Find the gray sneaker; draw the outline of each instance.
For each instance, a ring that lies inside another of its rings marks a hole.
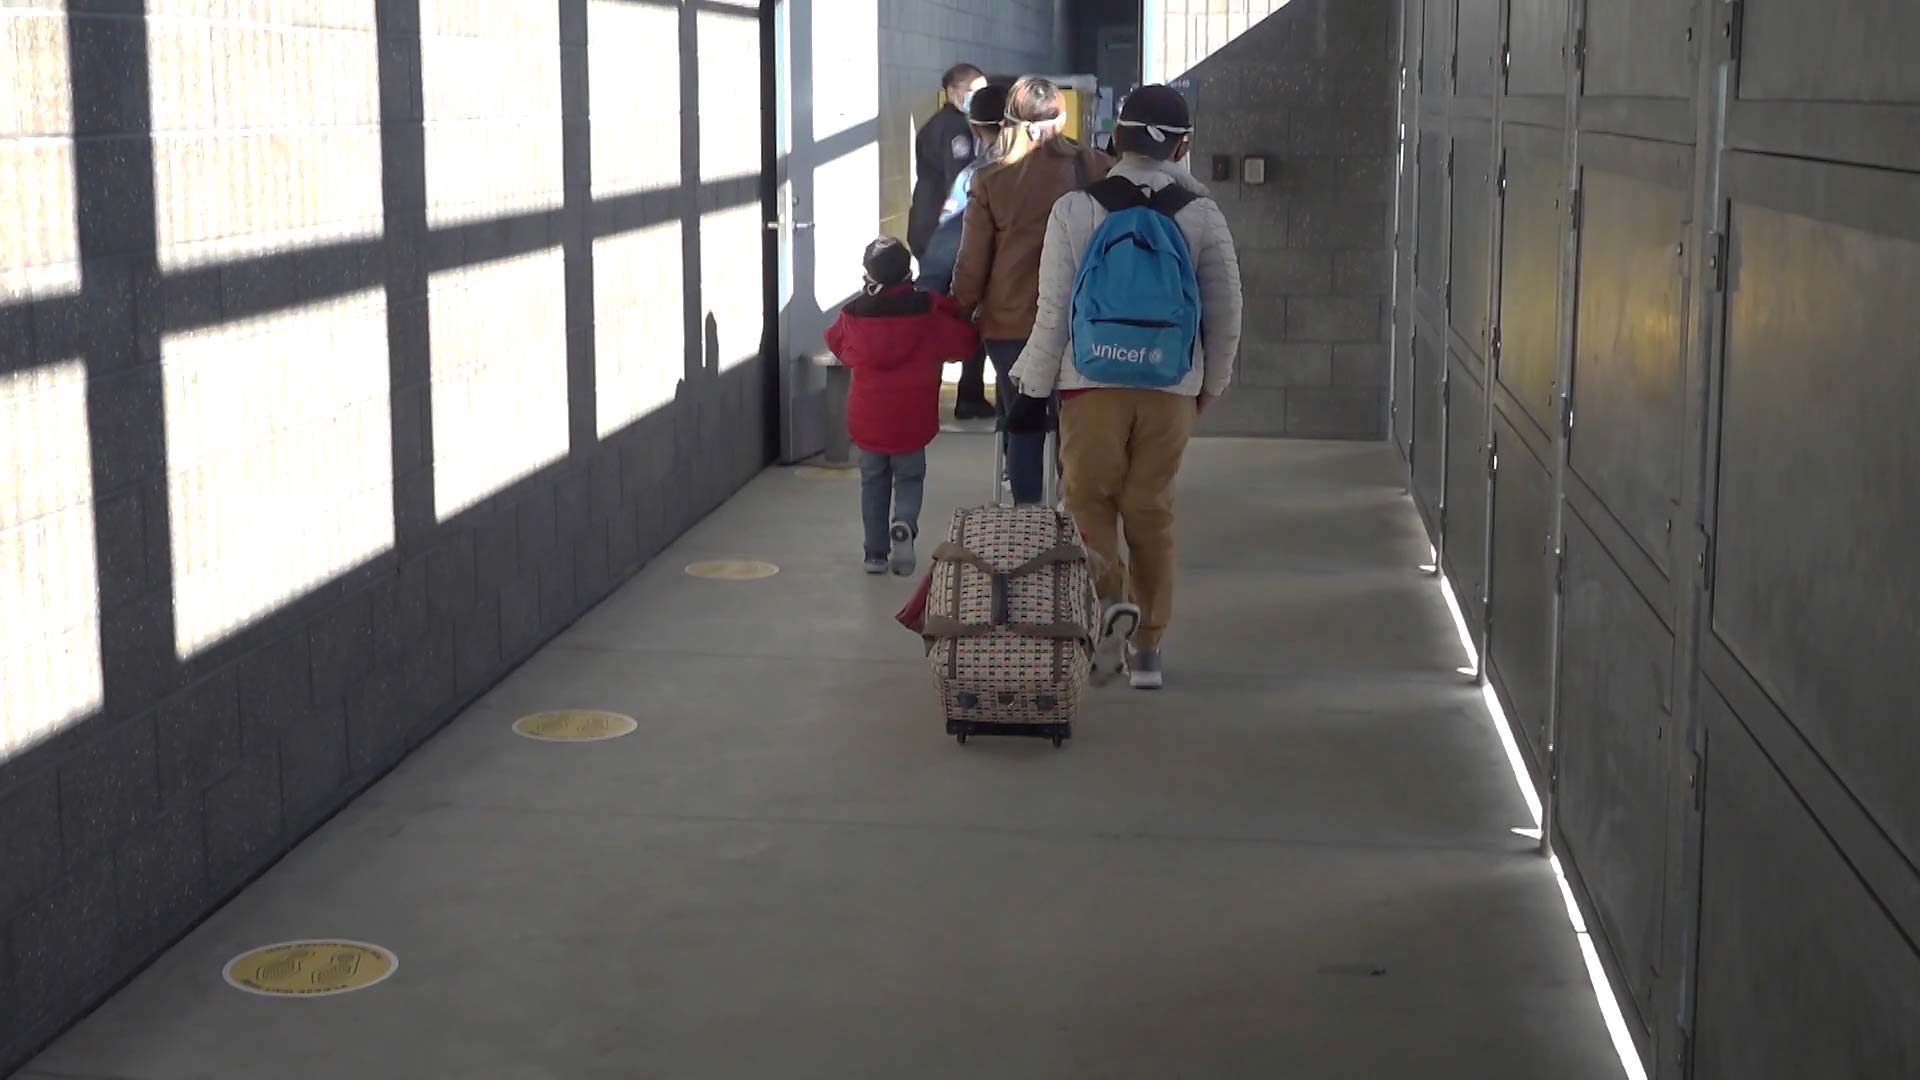
[[[889,537],[891,544],[888,562],[892,573],[897,576],[909,576],[913,573],[916,560],[914,546],[915,537],[911,526],[904,521],[895,521],[891,526]]]
[[[889,560],[884,556],[866,555],[862,566],[867,575],[883,575],[888,573],[889,567]]]
[[[1139,625],[1142,613],[1136,604],[1120,602],[1108,605],[1105,609],[1099,636],[1095,645],[1093,678],[1096,683],[1106,684],[1124,671],[1127,645]]]
[[[1158,648],[1133,650],[1129,660],[1130,681],[1133,689],[1140,690],[1158,690],[1164,687],[1164,675],[1162,655]]]

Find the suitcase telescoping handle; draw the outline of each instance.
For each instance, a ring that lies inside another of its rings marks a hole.
[[[1062,498],[1062,468],[1057,430],[1049,430],[1046,435],[1044,458],[1048,465],[1043,474],[1043,504],[1050,507],[1057,506]],[[991,504],[998,506],[1011,506],[1012,502],[1007,465],[1007,441],[1011,436],[1005,432],[996,432],[993,439],[994,449],[993,482]]]

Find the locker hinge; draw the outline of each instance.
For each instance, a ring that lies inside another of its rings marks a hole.
[[[1497,436],[1492,436],[1485,447],[1487,459],[1487,473],[1489,477],[1497,476],[1499,465],[1499,458]]]
[[[1701,737],[1701,747],[1692,756],[1691,774],[1689,778],[1693,797],[1693,806],[1696,813],[1703,813],[1705,804],[1705,790],[1707,782],[1706,762],[1709,734],[1703,730]]]
[[[1510,77],[1512,57],[1510,43],[1502,43],[1501,52],[1500,71],[1503,81]]]
[[[1452,178],[1454,174],[1455,154],[1453,146],[1449,144],[1445,166],[1445,174],[1448,178]]]
[[[1569,438],[1573,432],[1575,419],[1574,412],[1574,405],[1571,393],[1562,394],[1561,403],[1561,424],[1563,436]]]
[[[1564,595],[1565,572],[1566,558],[1564,545],[1555,551],[1554,590],[1556,596]]]
[[[1709,251],[1708,258],[1713,292],[1724,293],[1728,287],[1729,279],[1728,268],[1730,260],[1730,245],[1729,234],[1722,232],[1709,233]]]
[[[1491,330],[1489,349],[1491,371],[1489,382],[1497,381],[1500,376],[1503,353],[1503,343],[1501,327],[1497,323]]]
[[[1448,73],[1448,85],[1450,90],[1457,86],[1458,71],[1459,67],[1457,51],[1449,60]]]
[[[1716,546],[1714,538],[1711,534],[1706,534],[1700,553],[1697,558],[1697,566],[1701,572],[1702,587],[1704,592],[1711,593],[1715,587],[1716,565]]]
[[[1508,165],[1506,156],[1503,152],[1498,172],[1498,184],[1497,188],[1498,196],[1503,200],[1508,190]]]
[[[1571,192],[1569,200],[1569,215],[1572,229],[1578,231],[1582,228],[1583,220],[1583,189],[1579,187],[1574,187]]]
[[[1587,49],[1587,36],[1585,26],[1580,26],[1575,32],[1573,51],[1573,62],[1576,72],[1584,72]]]
[[[1451,312],[1453,300],[1453,284],[1450,279],[1443,285],[1443,294],[1444,304],[1448,312]]]
[[[1721,34],[1728,44],[1727,53],[1729,62],[1738,62],[1741,54],[1743,4],[1738,0],[1723,0],[1724,12],[1721,22]]]

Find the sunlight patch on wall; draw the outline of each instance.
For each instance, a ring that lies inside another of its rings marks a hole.
[[[632,2],[628,0],[591,0],[589,10],[589,109],[591,116],[591,170],[593,195],[597,198],[640,191],[672,189],[681,184],[680,9]]]
[[[421,0],[423,83],[425,98],[425,143],[429,225],[438,226],[483,218],[559,208],[564,202],[558,9],[556,4],[461,0]]]
[[[680,222],[672,221],[624,235],[596,239],[593,244],[597,432],[603,438],[672,402],[686,371],[683,249]]]
[[[374,0],[340,0],[325,4],[255,6],[259,19],[246,20],[228,0],[155,0],[148,23],[157,235],[161,267],[171,269],[289,249],[380,236],[383,224],[378,52]]]
[[[702,9],[697,15],[701,179],[708,180],[754,175],[762,172],[762,88],[760,82],[760,30],[757,18],[749,8],[743,15],[730,15]]]
[[[763,294],[765,229],[758,203],[703,215],[700,234],[702,304],[713,325],[702,329],[710,337],[704,344],[706,362],[726,371],[760,355],[765,322]],[[858,269],[859,259],[856,250],[853,261]]]
[[[85,368],[78,360],[0,376],[0,623],[0,761],[4,761],[99,707],[102,697],[95,536]]]
[[[438,519],[442,521],[563,456],[569,451],[569,428],[564,256],[556,249],[431,275],[429,289],[435,506]]]
[[[815,262],[816,302],[823,311],[830,311],[862,289],[864,278],[861,257],[866,246],[878,235],[880,211],[879,145],[872,142],[815,169],[814,190],[816,233]]]
[[[55,0],[30,1],[22,7],[0,8],[0,302],[74,292],[80,286],[72,132],[73,121],[64,5]]]
[[[1250,29],[1287,5],[1291,0],[1145,0],[1142,23],[1145,32],[1143,44],[1143,68],[1146,83],[1166,83],[1188,72]]]
[[[814,3],[812,37],[814,53],[812,88],[814,139],[819,141],[878,118],[880,84],[878,0],[836,0],[832,4]]]
[[[253,319],[167,337],[162,342],[176,652],[187,658],[390,547],[394,540],[391,419],[385,291],[370,290]]]

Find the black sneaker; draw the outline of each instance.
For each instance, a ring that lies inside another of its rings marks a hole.
[[[991,419],[996,416],[996,408],[983,397],[978,399],[965,399],[957,402],[954,409],[955,420],[965,421]]]

